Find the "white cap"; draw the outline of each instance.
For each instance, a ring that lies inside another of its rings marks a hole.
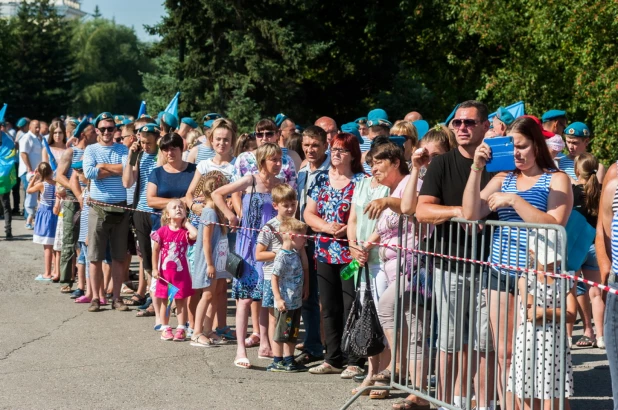
[[[560,152],[561,151],[565,148],[565,144],[561,136],[556,134],[552,137],[545,140],[548,146],[551,150]]]

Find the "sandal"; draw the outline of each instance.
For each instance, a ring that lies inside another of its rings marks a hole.
[[[407,399],[403,400],[393,404],[392,408],[396,410],[405,410],[430,409],[430,404],[422,405],[420,405],[417,403]]]
[[[91,298],[88,297],[84,295],[84,296],[79,297],[75,299],[75,303],[91,303]]]
[[[593,347],[596,341],[594,341],[590,338],[586,336],[582,336],[576,343],[576,346],[579,347]]]
[[[357,366],[348,366],[341,374],[341,378],[344,379],[351,379],[355,376],[361,374],[363,374],[363,369]]]
[[[237,367],[245,369],[249,369],[251,368],[251,364],[249,360],[246,358],[242,358],[238,359],[235,359],[233,363]]]
[[[143,306],[146,302],[147,298],[145,296],[143,297],[136,294],[134,294],[131,298],[127,299],[124,299],[124,301],[125,305],[130,306]]]
[[[388,398],[390,394],[390,390],[371,390],[369,394],[369,398],[372,399],[384,399]],[[376,383],[375,386],[388,386],[387,384],[381,383]]]
[[[212,347],[213,344],[210,338],[209,338],[205,335],[202,333],[192,335],[190,344],[191,346],[200,347]],[[203,336],[205,341],[200,341],[201,336],[202,338]]]
[[[606,349],[606,345],[604,341],[604,336],[598,336],[596,342],[596,347],[598,347],[600,349]]]
[[[155,316],[155,312],[147,309],[143,310],[138,310],[136,314],[136,317],[150,317]]]
[[[226,326],[222,328],[216,328],[215,331],[217,335],[227,340],[235,341],[237,339],[236,336],[232,330],[229,326]]]
[[[219,346],[220,345],[226,345],[227,343],[227,341],[219,336],[215,331],[211,331],[206,337],[209,338],[212,344],[215,345]]]
[[[388,368],[372,376],[373,381],[389,383],[391,379],[391,372]],[[399,378],[398,374],[395,374],[395,381]]]
[[[248,348],[259,346],[260,342],[261,339],[259,334],[254,332],[249,337],[245,339],[245,347]]]
[[[123,284],[121,288],[121,289],[120,293],[123,294],[128,295],[132,295],[136,292],[130,288],[125,284]]]
[[[372,380],[365,379],[359,386],[355,388],[351,391],[353,395],[357,394],[359,391],[366,387],[369,387],[374,386],[375,382]],[[366,396],[370,394],[370,390],[366,388],[361,394],[361,395]]]
[[[315,367],[313,367],[309,369],[309,373],[314,374],[338,374],[342,373],[343,369],[337,368],[330,365],[325,362]]]

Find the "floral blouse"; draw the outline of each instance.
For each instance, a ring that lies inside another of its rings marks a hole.
[[[257,174],[258,172],[257,161],[254,152],[244,152],[237,157],[234,166],[234,180],[237,180],[248,174]],[[296,188],[296,183],[297,177],[294,163],[291,158],[287,154],[287,149],[282,149],[283,153],[282,160],[282,167],[278,177],[280,179],[294,188]]]
[[[366,175],[363,173],[354,174],[349,184],[340,190],[333,188],[330,184],[328,171],[323,171],[316,176],[315,181],[308,194],[316,202],[319,216],[326,222],[335,222],[343,224],[347,224],[349,217],[354,189],[357,182],[363,179]],[[318,261],[331,264],[346,264],[352,261],[347,242],[333,240],[331,235],[323,233],[318,233],[316,243],[316,257]]]

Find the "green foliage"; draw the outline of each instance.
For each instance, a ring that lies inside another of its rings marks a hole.
[[[41,0],[33,3],[22,2],[16,17],[9,21],[8,27],[11,32],[9,38],[11,42],[5,59],[12,65],[9,76],[10,90],[5,95],[5,100],[10,106],[10,112],[38,118],[50,118],[65,113],[69,103],[69,92],[72,79],[71,68],[73,62],[69,42],[69,25],[56,11],[54,6],[47,0]]]
[[[144,56],[143,48],[132,29],[101,18],[98,18],[76,25],[71,42],[71,48],[74,52],[75,62],[73,69],[76,79],[72,85],[72,99],[71,111],[75,113],[98,113],[104,111],[111,111],[121,113],[137,114],[141,98],[141,94],[144,90],[140,72],[148,72],[151,68],[151,64]]]

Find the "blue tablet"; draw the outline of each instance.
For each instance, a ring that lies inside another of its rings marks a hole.
[[[505,137],[499,137],[487,139],[484,141],[491,149],[491,159],[487,161],[486,168],[488,172],[493,172],[510,171],[515,170],[514,149],[513,136],[507,136]]]

